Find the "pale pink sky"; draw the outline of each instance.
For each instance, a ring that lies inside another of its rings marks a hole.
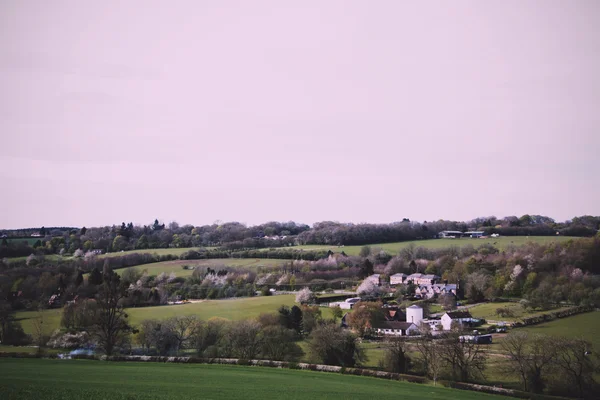
[[[582,214],[600,215],[600,1],[315,1],[56,1],[7,0],[0,2],[0,228],[59,225],[94,226],[130,221],[147,224],[155,219],[197,224],[234,220],[251,224],[272,220],[374,222],[392,222],[407,217],[414,220],[465,219],[488,215],[546,214],[561,221]]]

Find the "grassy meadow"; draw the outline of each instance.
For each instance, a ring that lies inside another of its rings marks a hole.
[[[115,363],[83,360],[13,359],[0,359],[3,372],[0,376],[0,397],[7,400],[20,399],[122,399],[225,399],[314,399],[393,399],[400,398],[408,400],[437,399],[441,400],[462,399],[507,399],[503,397],[418,384],[386,380],[374,378],[317,372],[257,367],[214,365],[158,363]]]
[[[478,239],[467,238],[453,239],[430,239],[378,244],[369,244],[372,250],[380,249],[385,251],[392,255],[398,254],[402,249],[407,247],[413,243],[416,247],[420,246],[433,249],[445,248],[453,246],[460,247],[470,244],[476,247],[486,243],[491,244],[502,250],[511,245],[520,246],[531,242],[541,244],[556,242],[562,242],[578,238],[573,237],[559,236],[503,236],[505,237]],[[285,247],[281,249],[304,250],[330,250],[333,252],[339,252],[343,251],[347,254],[357,256],[364,245],[354,246],[303,245],[302,246]]]
[[[295,295],[276,295],[274,296],[263,296],[248,298],[241,298],[221,300],[207,300],[186,304],[136,308],[127,309],[130,323],[135,325],[146,319],[163,319],[180,315],[195,315],[204,320],[214,317],[219,317],[231,320],[238,320],[255,317],[262,313],[275,312],[282,305],[293,306],[295,302]],[[50,332],[60,327],[62,309],[50,309],[42,311],[44,327]],[[39,316],[38,312],[16,312],[16,317],[21,323],[26,333],[33,333],[33,322]],[[322,307],[323,318],[331,318],[331,309]]]
[[[472,316],[476,318],[483,318],[487,320],[512,322],[517,321],[525,317],[530,317],[547,313],[553,311],[557,311],[569,308],[570,307],[561,307],[546,311],[528,310],[522,307],[519,303],[513,302],[495,302],[493,303],[485,303],[477,305],[468,309]],[[508,308],[514,315],[510,317],[501,317],[496,314],[496,308]]]
[[[249,259],[219,259],[197,260],[178,260],[146,264],[135,267],[141,271],[146,270],[150,276],[156,276],[163,272],[169,275],[172,271],[177,277],[184,277],[191,276],[193,272],[193,267],[209,267],[215,269],[222,267],[237,267],[256,268],[283,265],[287,260],[273,259]],[[118,269],[114,271],[121,275],[125,269]],[[183,266],[189,266],[191,269],[183,269]]]
[[[582,338],[592,343],[596,352],[600,351],[600,312],[596,311],[589,312],[551,321],[518,329],[532,333],[556,336],[562,336],[572,338]]]
[[[129,251],[115,252],[102,254],[97,257],[102,258],[106,258],[123,256],[124,255],[136,253],[141,254],[156,254],[160,256],[163,255],[173,255],[178,257],[182,254],[190,250],[198,250],[201,248],[195,247],[193,248],[165,248],[147,249],[127,250]],[[213,248],[203,248],[206,249],[215,249]]]

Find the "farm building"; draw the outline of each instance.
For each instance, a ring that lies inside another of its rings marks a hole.
[[[384,321],[379,324],[375,327],[375,331],[380,335],[393,336],[408,336],[418,334],[418,329],[416,325],[410,322],[388,321]]]
[[[344,301],[338,302],[332,302],[328,304],[329,307],[333,307],[338,306],[342,309],[352,309],[354,305],[360,301],[360,297],[355,297],[357,298],[349,298]]]
[[[466,236],[472,238],[480,238],[484,236],[484,232],[482,231],[468,231],[463,234]]]
[[[441,318],[441,322],[444,330],[451,330],[452,323],[457,323],[463,325],[469,325],[474,322],[479,320],[474,319],[468,311],[452,311],[444,314]]]
[[[459,238],[463,236],[463,232],[459,231],[443,231],[438,233],[438,237],[441,238]]]

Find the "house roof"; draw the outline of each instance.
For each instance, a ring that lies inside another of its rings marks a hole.
[[[390,276],[393,277],[406,277],[407,275],[403,273],[397,273],[393,275]]]
[[[388,321],[404,321],[406,320],[406,316],[403,311],[397,308],[392,308],[388,309],[384,309],[384,318]]]
[[[425,275],[421,276],[421,279],[439,279],[440,277],[436,275],[432,274],[427,274],[429,275]]]
[[[467,311],[453,311],[445,313],[452,319],[467,318],[472,318],[471,314]]]
[[[410,322],[389,321],[385,321],[376,325],[375,328],[384,329],[404,330],[409,329],[411,325],[415,325],[414,324]]]
[[[423,308],[415,304],[414,304],[409,307],[406,308],[413,309],[418,309]]]

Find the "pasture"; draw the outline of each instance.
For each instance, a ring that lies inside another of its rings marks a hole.
[[[257,367],[190,364],[114,362],[79,360],[19,359],[0,359],[3,372],[0,376],[0,397],[7,400],[18,399],[129,399],[237,399],[323,399],[383,399],[400,398],[408,400],[435,399],[445,400],[458,399],[507,399],[503,397],[426,385],[364,377],[329,373]]]
[[[557,242],[562,242],[578,238],[573,237],[557,236],[503,236],[505,237],[477,239],[468,238],[452,239],[431,239],[367,245],[374,251],[382,250],[392,255],[396,255],[403,249],[412,244],[418,247],[423,247],[431,249],[438,249],[452,247],[452,246],[461,247],[469,244],[475,247],[485,244],[491,244],[502,251],[511,245],[520,246],[531,243],[543,244]],[[310,250],[330,250],[333,252],[344,252],[349,255],[358,256],[361,250],[365,246],[346,246],[308,245],[298,246],[283,248],[281,249]]]
[[[543,323],[518,329],[532,333],[556,336],[561,336],[571,338],[580,338],[588,341],[593,344],[596,352],[600,351],[600,321],[600,312],[596,311],[580,314]]]
[[[523,308],[518,302],[490,302],[488,303],[483,303],[470,308],[468,310],[474,318],[481,318],[494,321],[505,321],[510,322],[517,321],[525,317],[530,317],[554,311],[557,311],[569,308],[567,307],[556,308],[546,311],[530,310]],[[505,316],[501,317],[495,312],[499,308],[509,309],[512,314],[511,316]]]
[[[156,276],[163,272],[169,275],[172,271],[178,277],[186,277],[192,275],[194,267],[209,267],[213,269],[217,269],[225,267],[241,267],[257,269],[263,267],[278,266],[284,264],[287,260],[273,259],[233,259],[229,258],[227,259],[188,260],[178,260],[153,263],[141,265],[134,267],[142,271],[146,270],[149,276]],[[116,269],[115,272],[121,275],[125,269]],[[190,269],[183,269],[183,266],[188,266]]]
[[[135,308],[127,309],[130,323],[135,326],[145,319],[162,319],[182,315],[195,315],[204,320],[214,317],[219,317],[231,320],[238,320],[255,317],[262,313],[275,312],[282,305],[293,306],[295,302],[295,295],[276,295],[274,296],[263,296],[248,298],[240,298],[220,300],[205,300],[188,304]],[[57,308],[42,311],[44,325],[49,332],[59,328],[62,310]],[[25,311],[16,313],[16,317],[21,323],[25,332],[30,334],[34,332],[34,320],[39,316],[38,312]],[[323,317],[331,319],[331,312],[329,308],[321,308]]]
[[[190,250],[198,250],[201,248],[157,248],[153,249],[141,249],[116,252],[102,254],[97,257],[102,258],[106,258],[123,256],[124,255],[137,253],[140,254],[156,254],[160,256],[163,255],[173,255],[178,257],[182,254]],[[215,248],[202,248],[207,250]]]

